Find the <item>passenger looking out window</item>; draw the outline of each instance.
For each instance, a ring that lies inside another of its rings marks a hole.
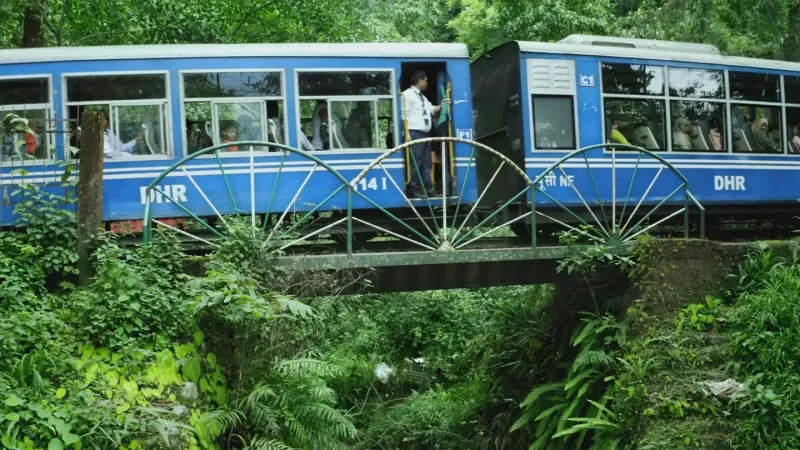
[[[792,139],[791,141],[792,145],[791,149],[792,153],[800,153],[800,125],[795,125],[792,129]]]
[[[619,121],[613,121],[611,125],[610,140],[612,142],[623,144],[630,145],[630,144],[623,134],[619,131],[620,123]]]
[[[720,151],[724,149],[722,136],[721,132],[722,128],[719,119],[715,118],[712,118],[709,123],[709,142],[711,143],[713,150]]]
[[[677,150],[691,150],[692,146],[691,139],[688,134],[690,130],[690,124],[688,120],[684,118],[679,118],[675,123],[673,129],[673,148]]]
[[[753,121],[751,129],[755,145],[757,151],[772,152],[777,150],[769,136],[767,134],[769,126],[767,118],[759,117]]]
[[[237,141],[238,127],[238,123],[234,122],[231,122],[223,126],[222,135],[222,143],[228,143]],[[227,151],[232,152],[238,152],[239,150],[238,146],[230,146],[232,147],[227,147]]]
[[[101,110],[103,117],[104,139],[104,156],[107,158],[117,158],[132,155],[137,147],[144,139],[144,135],[140,127],[137,131],[135,138],[127,142],[123,143],[110,128],[108,113],[105,111]]]

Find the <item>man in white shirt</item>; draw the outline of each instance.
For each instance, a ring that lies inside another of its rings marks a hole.
[[[118,158],[125,157],[132,154],[138,143],[144,139],[144,136],[141,130],[137,130],[137,134],[134,139],[126,143],[124,143],[110,130],[108,114],[104,111],[102,111],[104,119],[104,156],[107,158]]]
[[[428,87],[428,79],[424,71],[417,71],[412,74],[411,87],[403,92],[405,107],[403,119],[407,120],[410,137],[412,141],[428,137],[433,121],[433,115],[439,112],[441,105],[433,106],[422,93]],[[438,196],[431,181],[432,162],[431,157],[431,144],[427,143],[414,145],[411,149],[416,168],[412,167],[409,194],[412,198],[422,196],[422,185],[429,196]],[[418,170],[422,180],[419,179]],[[449,99],[443,100],[449,103]]]

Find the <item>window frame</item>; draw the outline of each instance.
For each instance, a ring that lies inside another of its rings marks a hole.
[[[267,136],[268,127],[267,122],[268,118],[265,110],[267,101],[279,101],[281,105],[283,116],[281,120],[284,132],[284,145],[290,145],[288,130],[288,117],[286,83],[286,68],[210,68],[208,69],[187,69],[178,71],[179,83],[180,121],[183,157],[188,156],[188,137],[186,127],[186,103],[209,103],[211,108],[212,134],[212,145],[220,145],[214,142],[218,140],[219,133],[217,120],[215,120],[216,112],[215,104],[246,103],[262,103],[261,112],[265,115],[262,124],[262,137]],[[184,74],[211,73],[280,73],[281,96],[227,97],[186,97]],[[267,150],[254,150],[253,154],[259,156],[274,156],[281,155],[285,152],[271,152]],[[219,156],[229,158],[246,156],[241,152],[230,152],[220,151]],[[197,157],[201,158],[208,158],[215,157],[211,153]],[[249,155],[249,151],[245,153]]]
[[[578,116],[578,91],[580,87],[577,80],[578,75],[577,64],[578,59],[545,58],[539,56],[525,59],[525,94],[527,94],[527,111],[529,118],[528,125],[531,141],[531,153],[550,152],[567,154],[581,148],[580,122]],[[559,149],[537,148],[536,142],[533,100],[534,95],[538,96],[561,97],[572,97],[572,107],[573,129],[575,149]],[[530,85],[530,66],[533,60],[549,60],[568,61],[572,63],[572,93],[551,93],[533,92]]]
[[[532,142],[534,151],[555,151],[566,152],[574,151],[579,148],[578,141],[578,132],[577,125],[578,121],[576,111],[576,101],[577,93],[569,94],[554,94],[530,93],[530,106],[532,133]],[[572,106],[572,112],[571,116],[572,122],[572,130],[573,148],[540,148],[536,146],[536,120],[534,104],[535,98],[547,98],[571,100]]]
[[[167,153],[163,155],[138,155],[134,157],[121,159],[103,157],[104,163],[128,163],[138,161],[162,161],[175,159],[176,155],[173,139],[171,78],[170,70],[146,70],[144,71],[100,71],[66,72],[61,74],[62,112],[65,121],[69,121],[69,110],[70,106],[108,105],[109,111],[109,121],[119,122],[112,113],[114,106],[153,106],[158,105],[162,107],[164,112],[164,143]],[[67,96],[67,78],[113,76],[117,75],[164,75],[165,85],[165,95],[164,99],[112,100],[82,101],[70,102]],[[66,154],[69,147],[69,134],[64,132],[63,141],[65,152],[65,158],[72,158]]]
[[[716,65],[712,67],[698,67],[692,64],[688,65],[677,62],[673,64],[666,62],[659,64],[641,64],[650,65],[658,65],[664,69],[665,96],[648,96],[613,94],[605,94],[602,87],[602,64],[611,62],[599,59],[598,64],[600,79],[599,85],[601,102],[602,130],[606,129],[607,118],[605,108],[605,98],[655,99],[664,100],[666,114],[665,129],[667,149],[656,151],[660,153],[673,153],[683,155],[703,156],[727,154],[731,155],[780,156],[799,156],[788,151],[786,107],[793,107],[800,108],[800,104],[787,104],[785,100],[785,85],[784,80],[786,76],[800,77],[800,74],[794,75],[788,75],[782,72],[777,73],[773,70],[747,67],[728,67],[720,68]],[[725,147],[723,151],[679,150],[673,150],[671,127],[672,123],[671,104],[672,100],[679,101],[698,101],[724,104],[725,112]],[[732,139],[732,107],[734,103],[738,105],[759,106],[780,109],[782,114],[780,127],[782,143],[782,151],[773,153],[734,151]],[[669,69],[682,69],[718,70],[723,72],[725,85],[724,98],[716,99],[673,96],[669,96]],[[731,99],[730,72],[765,73],[765,70],[769,73],[779,76],[779,84],[781,91],[779,103],[738,100]],[[604,153],[611,153],[611,149],[603,148]],[[613,64],[629,64],[614,61]],[[605,144],[605,135],[602,140]]]
[[[294,70],[295,122],[296,139],[299,145],[299,134],[303,132],[302,127],[300,108],[300,102],[304,100],[326,100],[329,116],[331,110],[330,101],[373,101],[375,105],[373,116],[375,120],[375,132],[376,143],[380,145],[377,115],[377,101],[384,99],[391,100],[392,122],[392,131],[394,146],[398,146],[398,138],[397,81],[395,77],[395,68],[387,68],[338,67],[334,68],[303,68]],[[391,83],[389,95],[364,95],[360,96],[350,95],[322,96],[299,96],[299,78],[302,73],[324,73],[327,72],[384,72],[389,73]],[[315,154],[376,154],[384,153],[387,149],[383,148],[356,148],[338,149],[332,148],[328,150],[314,150],[308,153]],[[332,142],[332,131],[329,126],[329,142]]]
[[[47,79],[48,103],[32,103],[8,105],[0,105],[0,120],[4,119],[4,111],[20,110],[20,108],[13,108],[22,106],[29,107],[28,109],[45,109],[46,113],[46,126],[44,134],[46,141],[47,151],[49,158],[22,160],[17,161],[9,160],[10,164],[7,166],[4,159],[0,158],[0,169],[7,168],[15,168],[27,166],[54,165],[58,157],[57,141],[56,136],[59,132],[55,117],[55,112],[53,80],[53,74],[36,73],[38,74],[12,75],[0,75],[0,81],[11,80],[42,79]]]

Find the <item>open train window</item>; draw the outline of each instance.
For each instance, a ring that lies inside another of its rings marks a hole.
[[[169,103],[167,89],[169,76],[165,73],[152,73],[148,74],[136,74],[66,75],[66,99],[69,119],[76,138],[74,146],[80,149],[80,123],[84,110],[98,110],[103,111],[105,118],[104,156],[108,159],[123,159],[133,157],[170,156],[168,132]]]
[[[182,73],[184,97],[183,102],[184,109],[186,150],[190,154],[218,144],[239,141],[265,141],[285,144],[283,80],[283,73],[279,71],[252,70],[254,71],[227,71],[223,72],[207,71]],[[245,150],[236,146],[226,147],[226,152],[236,152]]]
[[[383,149],[393,122],[393,75],[392,70],[364,70],[354,69],[337,71],[314,71],[304,70],[298,72],[299,136],[301,148],[312,151],[330,150]]]
[[[31,160],[54,159],[54,148],[48,128],[52,120],[52,109],[49,97],[49,78],[39,77],[40,78],[4,79],[0,80],[0,120],[4,120],[7,115],[12,114],[27,120],[29,128],[33,131],[33,135],[18,132],[4,133],[0,126],[0,161],[27,161]]]
[[[543,59],[529,59],[528,64],[528,89],[531,96],[531,110],[532,136],[535,150],[573,150],[578,148],[576,126],[576,112],[575,104],[576,86],[574,61]]]

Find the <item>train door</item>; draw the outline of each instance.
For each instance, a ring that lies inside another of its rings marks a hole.
[[[407,62],[401,64],[400,89],[399,95],[411,86],[411,81],[415,72],[424,71],[428,80],[428,87],[422,94],[434,105],[440,105],[447,94],[447,84],[449,80],[446,62]],[[432,173],[431,177],[437,192],[445,192],[445,187],[449,185],[446,180],[442,183],[442,169],[441,165],[444,161],[449,166],[450,145],[445,144],[444,149],[448,154],[447,158],[442,158],[442,143],[433,143],[431,147]],[[438,114],[433,120],[429,137],[448,136],[450,128],[448,120],[452,120],[452,114],[440,122]],[[397,140],[397,144],[407,142],[403,120],[399,121],[401,138]],[[406,177],[411,176],[412,167],[407,167]],[[406,164],[410,163],[410,157],[406,157]],[[399,108],[403,108],[401,97]],[[449,170],[445,175],[449,179]]]

